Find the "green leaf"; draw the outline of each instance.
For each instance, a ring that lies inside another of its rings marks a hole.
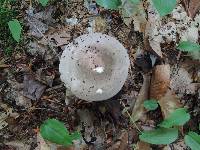
[[[138,4],[140,1],[141,0],[128,0],[134,4]]]
[[[96,0],[96,3],[101,6],[107,9],[118,9],[118,8],[121,4],[121,0]]]
[[[139,136],[140,140],[141,140],[148,143],[153,144],[169,144],[175,141],[178,137],[178,129],[176,128],[161,128],[157,129],[149,131],[142,132],[141,136],[140,134]]]
[[[42,6],[46,6],[48,4],[49,0],[39,0],[39,1]]]
[[[178,109],[177,109],[169,115],[169,117],[164,120],[164,121],[159,124],[160,127],[169,128],[173,126],[177,126],[184,125],[188,120],[189,122],[190,116],[190,114],[186,112],[186,109],[184,108],[180,108]]]
[[[8,22],[8,25],[13,38],[18,42],[20,41],[21,33],[22,28],[18,20],[17,19],[13,19],[13,20]]]
[[[158,12],[159,12],[160,16],[164,16],[171,13],[174,8],[176,7],[176,2],[177,4],[176,0],[152,0],[153,3]]]
[[[188,135],[185,135],[184,140],[186,145],[188,146],[193,150],[199,150],[200,148],[200,135],[196,134],[198,133],[193,132],[189,132]]]
[[[187,41],[182,41],[184,42],[180,42],[177,48],[182,51],[190,52],[199,51],[200,51],[200,45],[199,44]]]
[[[75,131],[77,132],[71,133],[70,138],[73,140],[80,139],[81,136],[79,132]]]
[[[156,100],[148,100],[144,101],[144,107],[148,110],[155,110],[158,106],[158,104]]]
[[[55,119],[49,119],[47,120],[42,124],[40,128],[40,132],[41,134],[44,139],[54,143],[66,146],[72,145],[72,141],[75,139],[76,139],[80,138],[80,134],[78,137],[78,135],[75,131],[75,133],[71,135],[70,136],[68,130],[65,128],[64,123],[61,122]]]

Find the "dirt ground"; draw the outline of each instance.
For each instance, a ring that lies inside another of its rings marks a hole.
[[[172,150],[177,149],[176,146],[182,144],[184,133],[190,130],[198,132],[198,128],[200,121],[200,89],[200,62],[191,58],[187,53],[183,53],[176,49],[176,43],[173,41],[161,43],[162,58],[152,49],[146,41],[147,36],[142,32],[136,31],[133,22],[128,27],[125,23],[121,15],[118,11],[111,11],[95,6],[93,10],[99,12],[95,15],[89,12],[82,0],[75,0],[68,2],[59,0],[51,3],[47,7],[42,7],[33,2],[35,16],[31,18],[27,13],[29,2],[25,1],[20,3],[21,11],[19,16],[23,21],[24,25],[23,36],[23,44],[19,44],[13,51],[12,55],[8,56],[2,51],[0,51],[0,133],[0,150],[34,150],[38,145],[38,129],[44,120],[51,118],[55,118],[65,123],[66,127],[71,131],[80,130],[83,138],[85,149],[96,150],[124,150],[131,150],[139,141],[139,132],[132,123],[128,114],[132,114],[132,110],[144,84],[144,75],[148,75],[153,76],[156,66],[169,64],[171,73],[170,81],[174,79],[173,74],[178,74],[177,81],[183,81],[179,78],[187,78],[190,77],[191,83],[183,83],[185,89],[181,90],[177,84],[171,84],[167,86],[177,96],[179,104],[188,108],[191,116],[191,120],[185,124],[181,130],[180,138],[168,148]],[[105,33],[118,39],[128,51],[131,64],[128,77],[121,91],[115,96],[108,100],[97,102],[88,102],[79,99],[74,96],[67,97],[72,101],[66,106],[66,89],[60,78],[59,67],[59,59],[66,45],[82,34],[88,33],[89,30]],[[163,106],[162,106],[153,111],[145,112],[145,117],[137,121],[137,126],[141,129],[150,129],[155,127],[163,118]],[[164,146],[149,145],[154,150],[159,150],[164,149]],[[32,29],[31,25],[37,25],[42,30],[42,34],[35,29]],[[153,64],[151,57],[152,55],[157,57],[156,62]],[[163,22],[170,20],[168,15]],[[149,87],[150,91],[145,92],[150,93],[152,87]],[[180,38],[178,34],[175,38]],[[182,74],[188,74],[183,77]],[[182,69],[182,73],[178,71]]]

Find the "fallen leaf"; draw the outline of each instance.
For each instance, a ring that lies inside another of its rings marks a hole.
[[[31,149],[31,145],[25,144],[25,142],[19,141],[9,141],[11,142],[6,142],[3,144],[14,147],[16,150],[30,150]]]
[[[5,68],[9,68],[10,66],[11,65],[4,64],[0,64],[0,69]]]
[[[71,28],[68,26],[59,26],[55,28],[50,28],[49,31],[44,34],[44,36],[38,43],[45,45],[49,45],[50,42],[52,46],[57,46],[55,47],[61,46],[65,46],[67,43],[68,45],[68,43],[71,38],[70,31],[71,33]]]
[[[101,17],[102,16],[98,16],[96,17],[95,17],[94,21],[94,25],[93,29],[94,27],[93,31],[95,32],[99,32],[103,33],[107,30],[105,29],[108,29],[108,25],[106,21],[107,20]]]
[[[163,57],[162,54],[161,47],[160,45],[162,41],[163,40],[161,34],[160,36],[159,30],[161,23],[161,19],[159,15],[152,4],[153,3],[148,3],[147,11],[148,13],[148,18],[145,30],[144,43],[146,48],[144,49],[151,52],[161,58]]]
[[[144,79],[142,87],[140,90],[139,94],[135,103],[132,111],[132,115],[133,121],[136,121],[140,119],[144,119],[145,117],[145,113],[144,115],[145,110],[143,104],[146,99],[148,99],[148,96],[150,95],[148,95],[150,83],[150,77],[151,79],[150,75],[145,75],[147,74],[143,75],[143,79]]]
[[[34,14],[32,9],[27,10],[27,16],[25,18],[26,22],[27,20],[27,24],[29,27],[29,34],[38,38],[44,37],[43,36],[43,34],[47,31],[49,27],[48,26],[56,21],[52,18],[52,15],[55,10],[53,7],[48,7],[46,8],[45,9],[45,10]]]
[[[44,139],[42,137],[40,133],[38,133],[37,136],[37,148],[36,146],[35,150],[51,150],[51,149],[50,145],[46,143]]]
[[[7,126],[8,125],[7,120],[7,119],[14,118],[15,119],[19,117],[19,114],[15,112],[12,111],[14,110],[7,105],[2,103],[0,103],[0,108],[4,110],[5,111],[0,111],[0,130]]]
[[[7,105],[2,103],[1,105],[0,103],[1,108],[2,108],[6,111],[9,116],[9,117],[13,117],[15,119],[19,117],[19,114],[15,112],[13,112],[13,108],[12,108]]]
[[[198,0],[182,0],[182,4],[183,3],[185,8],[187,12],[191,18],[194,18],[196,14],[200,9],[200,1]]]
[[[175,142],[169,145],[165,146],[162,150],[172,150],[172,146],[174,150],[186,150],[187,148],[187,146],[185,144],[183,139],[180,140]]]
[[[43,84],[50,86],[48,87],[52,87],[54,78],[55,78],[55,74],[53,70],[49,69],[50,70],[41,68],[39,70],[38,68],[36,75],[36,79],[42,83],[45,83]]]
[[[191,83],[193,82],[191,78],[191,75],[183,68],[175,68],[171,76],[170,86],[173,91],[178,93],[181,94],[194,94],[196,89],[195,84]]]
[[[134,3],[130,1],[124,0],[122,0],[122,7],[123,5],[122,11],[121,13],[125,24],[128,26],[130,26],[133,21],[134,26],[134,30],[136,31],[143,32],[145,31],[147,21],[146,18],[146,14],[144,10],[143,2],[136,2]]]
[[[34,56],[37,55],[39,55],[44,56],[46,51],[48,50],[48,47],[45,46],[39,43],[37,42],[39,41],[33,40],[35,41],[30,41],[30,44],[29,42],[27,52]]]
[[[161,108],[162,113],[164,118],[167,118],[171,112],[172,112],[177,108],[181,107],[179,100],[173,92],[169,90],[170,82],[170,67],[167,63],[166,65],[159,65],[154,68],[152,75],[150,91],[150,99],[154,99],[158,100],[159,103]]]
[[[180,101],[179,100],[175,94],[171,91],[168,88],[168,91],[166,92],[164,96],[159,99],[159,102],[164,119],[165,118],[166,118],[176,109],[181,107]]]
[[[138,141],[134,150],[152,150],[149,143],[146,143],[142,141],[139,141],[139,143]]]
[[[97,15],[99,13],[98,10],[97,6],[95,2],[90,0],[84,0],[84,5],[88,10],[89,13],[95,15]]]
[[[157,65],[154,69],[152,75],[150,91],[150,99],[154,99],[158,100],[163,97],[166,93],[169,87],[170,81],[170,66],[167,64],[163,64],[165,65]]]
[[[42,95],[46,87],[47,86],[45,86],[39,82],[34,79],[31,75],[25,75],[24,77],[23,86],[24,84],[23,95],[33,100],[37,100],[40,99],[40,98]]]
[[[123,131],[119,138],[117,139],[117,143],[116,141],[110,148],[107,149],[110,150],[127,150],[128,146],[128,132],[127,131]]]
[[[9,124],[5,121],[7,118],[8,116],[9,115],[4,112],[0,112],[0,130],[7,126]]]

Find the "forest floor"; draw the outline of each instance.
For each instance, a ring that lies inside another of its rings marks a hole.
[[[192,19],[188,19],[191,10],[186,10],[183,3],[178,4],[176,9],[170,14],[160,19],[147,1],[143,5],[146,15],[146,29],[136,21],[139,18],[123,18],[119,11],[111,11],[101,8],[94,3],[85,3],[81,0],[75,0],[69,1],[59,0],[50,2],[47,6],[43,7],[34,1],[30,6],[30,1],[17,1],[17,6],[13,6],[18,10],[19,14],[17,17],[23,24],[23,40],[18,44],[12,45],[12,53],[8,55],[5,52],[6,47],[0,47],[0,150],[28,150],[41,149],[41,138],[38,134],[38,130],[43,121],[49,118],[54,118],[64,122],[69,131],[80,130],[83,138],[81,145],[81,149],[99,150],[130,150],[134,148],[143,150],[147,150],[151,149],[156,150],[182,150],[187,149],[183,141],[183,136],[190,130],[198,132],[200,120],[200,54],[195,54],[191,55],[187,53],[179,51],[176,47],[178,42],[183,38],[193,38],[195,43],[199,41],[200,25],[196,25],[200,19],[199,11],[192,15]],[[131,64],[127,80],[121,91],[115,96],[108,100],[97,102],[87,102],[74,97],[69,98],[74,100],[67,106],[66,93],[66,89],[60,78],[59,67],[59,59],[66,45],[81,35],[89,32],[100,32],[114,37],[119,40],[128,51]],[[150,145],[139,141],[139,131],[132,122],[129,114],[137,119],[136,125],[141,130],[147,130],[155,128],[169,113],[173,109],[181,106],[187,108],[192,118],[180,129],[181,133],[177,141],[169,145]],[[144,100],[153,98],[159,100],[160,105],[156,110],[148,111],[141,107]],[[152,29],[152,23],[155,30]],[[160,22],[161,26],[157,26]]]

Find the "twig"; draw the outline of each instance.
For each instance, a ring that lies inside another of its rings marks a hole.
[[[29,0],[30,4],[29,5],[30,8],[32,8],[32,0]]]
[[[131,121],[137,130],[141,133],[142,133],[142,132],[136,124],[130,114],[127,110],[125,105],[124,102],[121,101],[122,104],[125,109],[125,110],[129,117]]]

